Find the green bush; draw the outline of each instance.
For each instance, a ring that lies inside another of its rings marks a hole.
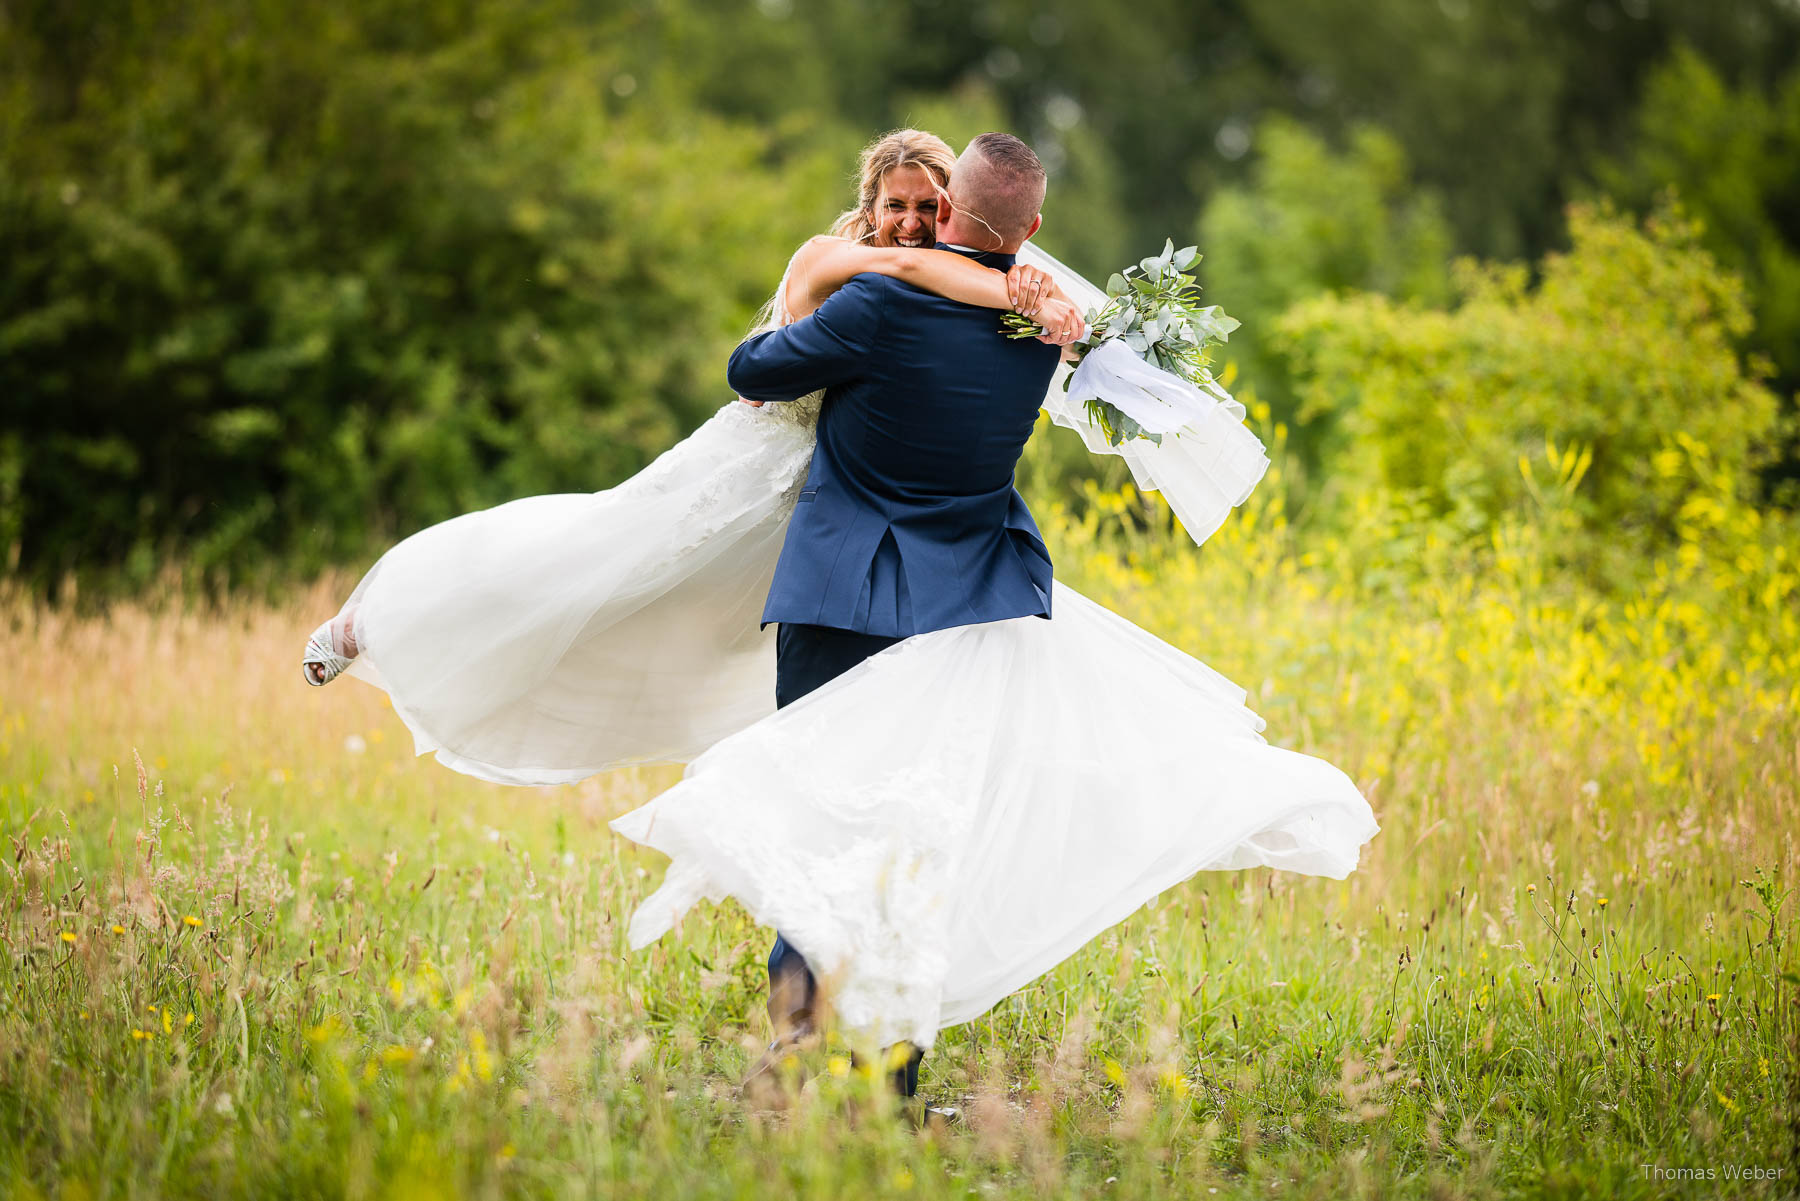
[[[1750,326],[1742,285],[1697,244],[1697,227],[1674,211],[1638,225],[1608,211],[1577,206],[1569,211],[1572,250],[1543,259],[1535,286],[1525,267],[1458,263],[1456,307],[1438,311],[1369,294],[1315,298],[1296,305],[1279,322],[1280,346],[1291,358],[1305,405],[1336,416],[1340,439],[1329,486],[1350,494],[1391,493],[1408,499],[1464,536],[1487,535],[1501,516],[1547,504],[1565,505],[1576,538],[1567,549],[1608,571],[1621,567],[1621,556],[1664,548],[1684,500],[1698,484],[1739,498],[1753,491],[1754,471],[1775,440],[1776,400],[1735,348]]]
[[[1449,299],[1450,232],[1436,193],[1417,187],[1402,150],[1392,137],[1371,126],[1357,127],[1342,153],[1335,152],[1318,135],[1284,117],[1264,121],[1255,140],[1261,151],[1248,185],[1222,188],[1207,205],[1200,220],[1201,276],[1210,298],[1245,323],[1232,337],[1231,356],[1280,420],[1295,421],[1299,410],[1285,361],[1268,346],[1275,319],[1294,303],[1320,293],[1353,290],[1382,293],[1396,299],[1441,304]],[[1317,473],[1325,430],[1302,425],[1297,429],[1293,447],[1304,466]]]

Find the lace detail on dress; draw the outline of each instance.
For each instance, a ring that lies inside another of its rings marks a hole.
[[[674,552],[682,556],[702,548],[724,532],[761,519],[771,503],[780,509],[783,521],[796,503],[813,457],[818,406],[816,394],[805,401],[757,408],[735,401],[723,408],[709,423],[715,435],[734,444],[733,471],[721,470],[705,475],[697,483],[685,478],[679,484],[689,492],[675,528],[683,535]],[[759,480],[766,499],[754,500],[757,490],[745,486]],[[801,413],[785,414],[788,408],[801,408]]]
[[[780,423],[811,428],[815,427],[822,404],[824,389],[787,402],[768,403],[759,408],[748,405],[740,406],[765,420],[772,419]],[[786,268],[776,290],[767,307],[769,319],[752,330],[751,336],[790,324],[793,319],[785,304],[786,286],[799,251],[795,252]]]
[[[742,446],[741,466],[757,472],[786,508],[792,509],[810,466],[816,440],[816,427],[825,391],[819,390],[789,402],[771,402],[757,407],[734,400],[717,412],[701,430]],[[728,492],[735,497],[742,492],[741,484],[722,470],[710,474],[693,492],[681,518],[685,536],[677,553],[693,552],[744,519],[742,507],[719,503]],[[792,258],[768,307],[772,319],[751,332],[755,334],[790,323],[783,301]],[[667,472],[659,476],[654,466],[628,483],[656,489],[666,488],[672,478]]]

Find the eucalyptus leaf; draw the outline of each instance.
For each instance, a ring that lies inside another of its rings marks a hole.
[[[1199,260],[1197,246],[1178,248],[1167,238],[1162,253],[1117,272],[1108,281],[1108,303],[1088,314],[1090,330],[1085,343],[1078,343],[1078,356],[1106,341],[1119,340],[1143,362],[1195,384],[1212,380],[1207,367],[1209,345],[1223,342],[1240,324],[1216,305],[1201,307],[1201,290],[1184,270]],[[1145,432],[1140,425],[1108,402],[1096,397],[1085,402],[1088,415],[1115,447],[1128,438],[1143,438],[1160,445],[1160,437]]]

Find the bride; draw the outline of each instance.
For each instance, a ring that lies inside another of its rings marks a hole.
[[[630,919],[634,948],[661,937],[699,900],[733,897],[805,958],[841,1022],[867,1043],[932,1045],[938,1030],[973,1019],[1165,889],[1200,871],[1265,866],[1342,879],[1378,827],[1355,783],[1326,761],[1269,746],[1242,688],[1059,582],[1052,621],[1024,618],[932,631],[902,641],[776,712],[774,630],[758,627],[787,524],[811,460],[818,395],[761,408],[734,401],[632,479],[603,493],[530,497],[429,527],[389,550],[309,642],[302,668],[315,685],[345,672],[385,689],[423,752],[468,775],[511,784],[560,784],[633,762],[689,762],[680,784],[611,824],[621,834],[671,857],[665,880]],[[859,205],[796,254],[767,312],[769,325],[803,317],[858,272],[879,271],[965,303],[1037,314],[1052,296],[1084,309],[1104,299],[1091,285],[1028,244],[1008,276],[932,246],[936,199],[955,157],[939,138],[907,129],[881,137],[863,155]],[[1044,407],[1095,451],[1125,456],[1140,487],[1161,490],[1196,542],[1206,538],[1261,477],[1268,460],[1226,396],[1171,437],[1112,446],[1056,381]]]

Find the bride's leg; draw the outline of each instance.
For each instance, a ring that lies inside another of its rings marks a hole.
[[[360,653],[356,637],[355,617],[358,606],[346,605],[339,615],[337,620],[341,625],[341,646],[339,653],[348,658],[354,658]],[[334,628],[334,638],[338,636],[339,630]]]

